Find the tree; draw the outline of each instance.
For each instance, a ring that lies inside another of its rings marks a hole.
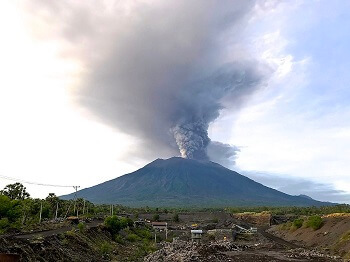
[[[20,183],[17,182],[17,183],[7,185],[4,189],[0,191],[0,194],[4,195],[8,197],[13,200],[23,200],[30,197],[29,193],[26,191],[26,187],[25,187]]]
[[[178,213],[175,213],[173,217],[173,221],[175,222],[179,222],[179,217]]]
[[[159,221],[160,217],[159,214],[154,214],[153,217],[153,221]]]

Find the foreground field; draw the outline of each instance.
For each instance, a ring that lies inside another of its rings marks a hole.
[[[348,238],[342,238],[341,232],[350,228],[350,216],[325,216],[322,230],[313,230],[309,228],[301,228],[297,230],[285,230],[282,225],[268,226],[273,217],[268,212],[231,214],[223,211],[206,211],[208,212],[156,213],[140,213],[133,220],[145,221],[145,226],[140,227],[128,226],[117,231],[113,231],[108,225],[95,221],[86,224],[81,223],[67,231],[67,227],[40,232],[0,237],[0,253],[8,253],[17,254],[21,261],[143,261],[147,262],[156,261],[172,262],[185,261],[254,261],[258,262],[283,261],[343,261],[338,254],[343,255],[342,251],[348,249]],[[155,219],[168,222],[168,239],[165,239],[165,232],[157,232],[157,243],[154,243],[154,231],[147,221]],[[259,227],[255,234],[238,234],[236,239],[232,238],[232,231],[236,224],[246,228],[253,226]],[[190,232],[192,228],[202,229],[204,233],[201,243],[192,242]],[[296,241],[298,237],[303,238],[304,241]],[[210,230],[214,230],[214,235],[209,234]],[[268,228],[268,233],[264,230]]]

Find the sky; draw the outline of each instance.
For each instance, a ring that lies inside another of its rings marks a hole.
[[[133,171],[155,159],[176,156],[201,156],[207,151],[207,157],[266,185],[293,195],[305,194],[320,200],[350,203],[350,104],[349,72],[350,64],[350,16],[350,3],[346,1],[307,0],[301,1],[230,1],[198,3],[186,1],[171,4],[160,1],[102,1],[98,3],[91,1],[5,1],[0,2],[1,61],[0,97],[0,188],[13,181],[1,177],[10,177],[25,181],[56,185],[88,187]],[[58,195],[72,192],[72,187],[38,186],[24,183],[32,197],[44,197],[51,191]]]

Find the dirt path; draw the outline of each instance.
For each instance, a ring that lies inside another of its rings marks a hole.
[[[19,235],[12,236],[15,238],[20,239],[31,239],[39,236],[46,237],[63,233],[72,229],[73,225],[69,225],[71,226],[66,226],[61,228],[50,230],[33,232]],[[100,220],[95,220],[90,223],[87,223],[86,226],[90,228],[96,227],[104,221]]]

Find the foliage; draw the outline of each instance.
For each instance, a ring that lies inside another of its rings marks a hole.
[[[122,236],[118,234],[116,234],[114,238],[115,241],[120,244],[123,245],[125,244],[125,242]]]
[[[113,235],[118,233],[120,230],[125,228],[129,226],[129,227],[133,225],[133,221],[131,219],[127,218],[120,218],[116,216],[110,216],[105,219],[104,223],[109,232]]]
[[[333,205],[316,207],[315,206],[309,207],[295,207],[297,206],[289,207],[270,207],[266,206],[254,207],[234,207],[226,208],[225,210],[230,213],[256,212],[260,212],[267,211],[274,215],[285,215],[292,214],[300,216],[304,215],[306,216],[319,215],[323,215],[335,213],[350,213],[350,205],[346,204],[341,204],[337,205]]]
[[[310,216],[306,222],[306,227],[310,227],[315,230],[320,229],[322,227],[323,223],[323,221],[321,217],[316,215],[314,216]]]
[[[302,227],[302,226],[304,222],[304,220],[302,219],[295,219],[293,222],[293,227],[297,229],[301,227]]]
[[[132,233],[133,234],[128,234],[126,237],[126,239],[130,242],[136,242],[137,240],[141,240],[140,239],[136,234]]]
[[[85,223],[81,223],[81,221],[78,225],[79,232],[83,232],[84,231],[86,227]]]
[[[218,218],[214,218],[212,221],[212,222],[217,224],[219,222]]]
[[[17,183],[7,185],[4,189],[0,191],[0,194],[7,196],[11,199],[14,200],[22,200],[30,197],[29,193],[26,191],[26,187],[25,187],[20,183],[17,182]]]
[[[99,247],[99,251],[104,258],[107,258],[112,251],[113,249],[112,245],[105,241],[105,242],[100,243],[98,249]]]
[[[158,215],[157,213],[153,215],[153,221],[159,221],[160,219],[159,213]]]
[[[177,213],[175,213],[173,217],[173,221],[175,222],[179,222],[180,221],[179,218],[179,214]]]

